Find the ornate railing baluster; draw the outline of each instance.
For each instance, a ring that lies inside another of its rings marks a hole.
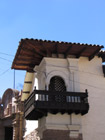
[[[50,110],[51,112],[55,111],[56,112],[62,112],[63,109],[63,112],[70,113],[77,113],[77,112],[82,114],[86,114],[88,112],[89,108],[88,99],[87,100],[88,96],[87,89],[86,92],[66,92],[54,91],[38,90],[34,90],[33,92],[25,102],[24,105],[25,110],[26,114],[25,116],[26,116],[33,110],[39,111],[39,113],[40,115],[40,112],[47,111],[44,114],[45,114]],[[43,117],[43,113],[42,115]]]

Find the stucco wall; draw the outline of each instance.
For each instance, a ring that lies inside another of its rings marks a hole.
[[[92,60],[90,61],[89,62],[87,58],[80,58],[79,63],[80,86],[80,90],[83,91],[84,89],[88,89],[88,95],[89,95],[88,99],[90,107],[88,114],[87,114],[84,116],[82,116],[82,125],[83,139],[86,140],[105,140],[105,78],[102,71],[102,63],[100,58],[96,57]]]
[[[105,140],[105,94],[105,80],[104,75],[102,69],[102,60],[96,56],[95,58],[90,61],[86,57],[82,57],[78,59],[74,58],[61,59],[55,58],[47,58],[43,59],[41,63],[37,69],[38,74],[37,76],[39,79],[39,89],[45,89],[45,85],[47,85],[47,90],[48,88],[51,77],[56,76],[54,75],[60,76],[64,79],[67,89],[67,91],[71,91],[84,92],[86,88],[88,91],[88,96],[89,94],[88,100],[90,107],[88,114],[85,115],[80,118],[82,127],[83,140]],[[73,118],[72,119],[76,116],[75,115],[71,117]]]

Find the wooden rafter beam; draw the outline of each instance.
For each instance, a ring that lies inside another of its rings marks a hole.
[[[16,70],[24,70],[33,71],[33,67],[26,65],[22,66],[24,65],[19,65],[15,64],[14,66]]]
[[[14,69],[18,69],[31,70],[35,65],[39,65],[43,57],[52,57],[53,52],[58,57],[61,52],[63,54],[65,58],[69,55],[75,55],[78,59],[81,56],[88,57],[90,61],[97,53],[100,58],[101,56],[104,62],[105,60],[105,55],[102,55],[98,54],[101,48],[103,48],[103,46],[96,45],[80,44],[63,42],[47,41],[31,39],[23,39],[19,44],[19,46],[16,54],[12,64],[12,68]],[[86,52],[85,50],[86,48]]]
[[[29,64],[31,65],[27,64],[20,63],[13,66],[15,66],[15,69],[20,70],[24,70],[31,71],[35,71],[33,70],[34,66],[33,64]]]
[[[28,56],[25,57],[22,56],[18,57],[17,63],[19,61],[25,61],[23,62],[27,61],[31,61],[32,62],[37,61],[41,61],[41,58],[39,58],[33,57],[35,58],[31,57],[26,57]]]
[[[95,52],[88,57],[89,61],[91,61],[98,52],[99,52],[101,48],[98,48]]]
[[[40,63],[39,62],[33,61],[25,61],[19,60],[21,61],[17,61],[16,64],[17,65],[22,65],[20,64],[25,65],[31,65],[35,66],[36,63]]]
[[[26,56],[35,56],[35,54],[34,50],[32,50],[24,47],[20,49],[23,50],[25,52],[31,53]]]
[[[47,47],[46,49],[47,53],[47,57],[52,57],[52,53]]]
[[[41,60],[37,59],[39,60],[34,59],[32,60],[24,60],[26,59],[23,60],[19,59],[15,62],[17,63],[13,63],[18,66],[19,64],[20,66],[23,65],[24,66],[25,65],[34,67],[34,66],[39,64]]]
[[[79,58],[81,55],[86,49],[86,47],[85,47],[81,50],[80,51],[76,56],[76,58]]]
[[[28,67],[24,67],[18,68],[20,67],[15,67],[15,70],[24,70],[30,72],[34,72],[34,70],[32,68]]]
[[[70,47],[69,45],[64,54],[65,59],[69,53],[69,52],[72,47],[72,44]]]
[[[36,55],[32,54],[34,55],[28,54],[22,54],[17,57],[19,58],[24,58],[29,59],[33,59],[38,58],[36,59],[40,59],[44,58],[38,55]]]
[[[105,62],[105,52],[103,51],[102,51],[98,53],[98,57],[101,57],[102,58],[102,62]]]
[[[47,57],[52,57],[51,49],[50,51],[47,47],[47,46],[44,45],[43,42],[40,42],[40,44],[42,47],[45,52],[46,50]]]
[[[27,66],[33,68],[34,68],[34,64],[28,64],[22,63],[18,63],[14,65],[17,66]]]
[[[54,52],[55,52],[57,57],[58,57],[58,53],[59,55],[58,50],[58,46],[57,42],[54,46]]]
[[[47,57],[45,56],[47,55],[40,50],[39,52],[38,48],[34,47],[36,46],[31,43],[26,41],[25,44],[31,47],[32,49],[33,47],[33,52],[43,57]]]

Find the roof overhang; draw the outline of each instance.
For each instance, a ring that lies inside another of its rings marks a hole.
[[[57,58],[58,56],[58,54],[63,54],[66,59],[68,56],[69,55],[73,55],[77,58],[81,57],[88,57],[90,61],[96,55],[97,55],[103,46],[97,45],[74,43],[67,42],[49,41],[45,40],[29,39],[21,39],[21,40],[18,47],[15,57],[12,64],[12,69],[24,70],[29,71],[33,71],[33,67],[34,69],[35,65],[39,65],[43,57],[52,57],[52,54],[56,54]]]
[[[105,51],[100,51],[98,55],[98,56],[102,58],[102,62],[105,62]]]

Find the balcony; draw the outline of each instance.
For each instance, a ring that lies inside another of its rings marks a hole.
[[[25,114],[25,118],[29,120],[37,120],[42,117],[47,115],[48,112],[54,114],[61,112],[59,113],[63,114],[66,113],[70,114],[72,113],[84,115],[84,114],[88,113],[89,108],[88,99],[87,100],[88,96],[87,90],[84,92],[68,92],[54,91],[38,90],[34,90],[27,100],[26,100],[24,104]]]

